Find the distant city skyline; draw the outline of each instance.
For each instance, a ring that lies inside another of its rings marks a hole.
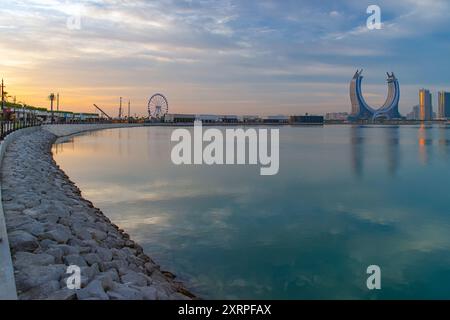
[[[60,92],[60,108],[83,112],[96,112],[91,104],[95,103],[111,114],[117,114],[120,96],[127,102],[131,99],[131,113],[145,115],[148,97],[157,92],[165,93],[170,102],[170,113],[255,114],[261,115],[348,112],[352,109],[347,88],[355,69],[365,69],[364,94],[369,105],[382,105],[387,95],[384,71],[394,71],[401,84],[400,113],[404,116],[419,103],[417,93],[420,88],[426,88],[433,92],[450,91],[450,80],[445,70],[450,70],[449,50],[450,23],[446,13],[450,11],[450,3],[444,0],[428,1],[378,1],[382,14],[382,30],[366,29],[367,8],[371,1],[288,1],[173,1],[169,0],[135,1],[132,5],[114,1],[4,0],[1,9],[0,31],[4,40],[0,49],[0,74],[7,82],[7,91],[26,103],[49,108],[48,95],[52,92]],[[68,19],[79,19],[79,29],[67,27]]]

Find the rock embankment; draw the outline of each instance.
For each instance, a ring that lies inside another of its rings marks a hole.
[[[80,191],[57,165],[51,155],[51,147],[57,136],[43,128],[35,132],[22,135],[9,145],[2,166],[2,199],[15,272],[16,285],[19,299],[185,299],[194,298],[170,273],[162,271],[125,232],[112,223],[105,215],[90,202],[82,198]],[[81,290],[67,289],[66,278],[71,275],[66,273],[69,265],[78,265],[81,269]]]

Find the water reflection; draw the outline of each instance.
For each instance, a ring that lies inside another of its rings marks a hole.
[[[448,157],[448,127],[393,126],[389,127],[351,126],[328,126],[321,128],[283,128],[280,134],[280,175],[262,178],[252,166],[191,167],[175,166],[170,163],[170,128],[143,128],[108,130],[89,135],[75,137],[63,146],[54,146],[56,160],[82,190],[83,194],[103,210],[113,221],[127,230],[163,268],[172,271],[204,298],[296,299],[305,298],[368,298],[450,298],[450,223],[448,190],[450,178]],[[371,264],[381,265],[383,274],[383,291],[370,293],[365,286],[367,266]],[[432,161],[423,162],[423,155],[435,154]],[[434,136],[440,143],[433,143]],[[435,148],[443,151],[434,153]]]
[[[449,127],[445,125],[440,125],[439,128],[439,147],[441,154],[443,154],[446,158],[447,160],[450,156],[450,147],[449,131],[450,127]]]
[[[366,163],[374,160],[386,162],[386,172],[391,176],[395,176],[401,167],[402,145],[409,146],[411,143],[417,147],[417,158],[420,164],[425,165],[429,165],[433,154],[435,140],[435,136],[438,135],[436,140],[440,154],[447,159],[450,157],[450,127],[446,125],[435,126],[428,124],[422,124],[418,126],[410,126],[403,128],[403,132],[415,132],[416,138],[411,142],[411,135],[407,135],[401,136],[402,126],[373,127],[367,126],[354,126],[350,127],[350,140],[351,163],[353,172],[356,178],[362,178],[366,170]],[[385,146],[384,150],[377,148],[381,143]],[[380,134],[371,134],[374,129]]]
[[[400,143],[399,130],[399,126],[393,126],[385,129],[386,152],[388,165],[388,170],[391,176],[395,176],[399,167],[400,163],[400,149],[399,151]]]
[[[371,155],[373,150],[377,151],[377,143],[381,143],[385,146],[385,150],[380,150],[379,154],[374,156],[378,157],[381,154],[385,156],[385,161],[387,165],[387,173],[394,177],[400,165],[400,139],[399,126],[392,126],[379,128],[383,135],[379,139],[377,136],[377,141],[368,141],[366,135],[368,135],[368,130],[373,130],[373,127],[361,126],[352,126],[350,129],[350,143],[352,158],[352,165],[353,171],[356,177],[360,178],[363,176],[366,157]]]
[[[431,156],[432,150],[431,146],[433,145],[433,136],[432,138],[433,130],[433,126],[431,125],[425,124],[421,124],[418,131],[418,136],[419,154],[420,162],[425,165],[428,164],[429,160]]]
[[[362,126],[353,126],[349,129],[351,134],[350,137],[351,138],[350,142],[352,158],[352,164],[354,172],[357,177],[361,177],[363,172],[364,160],[364,141],[365,143],[364,134],[364,130]]]
[[[69,149],[74,150],[75,147],[74,142],[74,138],[72,137],[61,137],[63,138],[59,138],[53,146],[52,150],[55,155],[58,155],[59,153],[63,153],[65,148],[66,149],[69,148]]]

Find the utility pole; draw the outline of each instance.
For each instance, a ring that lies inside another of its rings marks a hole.
[[[130,105],[131,103],[129,99],[128,104],[128,121],[130,118]]]
[[[2,77],[1,90],[1,98],[2,106],[1,104],[2,111],[4,110],[5,106],[5,96],[4,98],[5,94],[4,87],[4,81]]]
[[[57,95],[57,111],[59,111],[60,96],[58,92]]]
[[[122,97],[120,97],[120,101],[119,114],[119,121],[122,117]]]

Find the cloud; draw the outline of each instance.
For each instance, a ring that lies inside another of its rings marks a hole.
[[[208,98],[210,112],[237,113],[253,106],[244,104],[229,110],[226,101],[254,101],[263,110],[279,102],[271,99],[255,89],[272,90],[271,95],[275,97],[280,87],[288,85],[293,91],[300,83],[341,83],[346,85],[356,68],[364,67],[368,72],[394,70],[402,80],[420,87],[420,82],[448,84],[448,80],[438,70],[450,64],[445,58],[450,50],[448,43],[444,41],[450,23],[446,17],[449,7],[446,1],[420,1],[406,0],[394,2],[380,1],[384,29],[372,31],[365,28],[367,1],[349,0],[336,5],[332,0],[318,3],[307,1],[288,1],[176,0],[142,1],[96,0],[76,1],[54,0],[6,0],[1,12],[0,28],[5,39],[0,49],[2,70],[15,88],[39,87],[45,94],[35,96],[18,89],[17,93],[32,99],[33,103],[44,104],[47,91],[59,88],[71,91],[68,107],[86,109],[96,96],[74,97],[72,88],[98,88],[97,96],[106,96],[111,93],[101,88],[127,87],[136,89],[116,94],[128,96],[142,104],[138,112],[145,113],[145,100],[152,90],[163,91],[178,104],[170,104],[179,110],[201,111],[194,109],[205,103],[197,98],[212,87],[218,96]],[[291,93],[291,100],[286,105],[298,105],[298,112],[316,112],[309,109],[310,100]],[[67,29],[67,18],[80,14],[81,30]],[[224,93],[234,86],[234,92],[252,92],[255,96],[236,99]],[[313,105],[323,105],[329,101],[320,98],[324,90],[311,88],[310,94],[317,97]],[[348,108],[348,98],[336,101],[336,108]],[[105,108],[114,108],[116,97],[111,97],[105,101]],[[425,59],[441,66],[435,69],[420,62]],[[190,87],[200,91],[183,91],[184,99],[179,95],[180,89]],[[292,112],[292,108],[279,106],[281,111]]]

